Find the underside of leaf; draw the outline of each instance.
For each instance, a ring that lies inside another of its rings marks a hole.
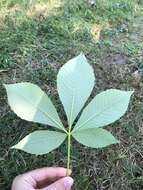
[[[64,130],[64,128],[56,110],[50,99],[48,97],[38,86],[31,83],[26,82],[22,82],[24,83],[21,83],[5,85],[5,87],[7,91],[9,105],[10,105],[12,110],[20,117],[25,120],[36,122],[49,125]]]
[[[73,132],[72,136],[80,143],[86,146],[94,148],[100,148],[105,147],[109,145],[119,143],[119,141],[115,139],[115,138],[111,133],[104,129],[100,128],[96,128],[92,129],[87,129],[80,131]]]
[[[114,122],[124,115],[127,110],[130,98],[133,93],[133,91],[123,91],[115,89],[109,89],[97,95],[87,106],[83,111],[74,129],[74,131],[87,129],[88,128],[93,128],[102,127],[110,124]]]
[[[38,130],[28,135],[22,139],[19,143],[12,147],[13,148],[22,150],[28,153],[33,154],[40,155],[48,153],[60,146],[62,144],[66,137],[66,134],[58,132],[45,130]]]
[[[93,70],[91,66],[88,63],[84,55],[80,53],[80,55],[70,60],[65,64],[62,67],[59,71],[57,78],[57,87],[59,95],[60,98],[64,107],[67,117],[69,126],[71,126],[73,123],[78,114],[81,110],[92,91],[94,84],[95,79]]]

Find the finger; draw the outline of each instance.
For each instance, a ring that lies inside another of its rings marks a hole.
[[[70,177],[66,177],[64,178],[63,178],[57,181],[49,186],[42,189],[40,190],[71,190],[72,184],[73,186],[74,180]]]
[[[36,187],[36,182],[31,178],[33,177],[27,176],[24,174],[17,176],[13,181],[12,185],[11,190],[20,190],[18,189],[23,190],[32,190],[33,189],[34,190]]]
[[[46,168],[37,169],[29,172],[25,175],[31,176],[34,180],[36,182],[37,186],[42,186],[44,185],[48,182],[52,182],[57,180],[61,178],[66,176],[67,170],[67,169],[59,167],[50,167],[52,168],[44,167]]]

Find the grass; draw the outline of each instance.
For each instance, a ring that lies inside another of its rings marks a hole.
[[[111,146],[100,150],[93,150],[80,145],[73,141],[72,155],[73,175],[75,179],[75,184],[74,189],[79,190],[84,188],[86,190],[100,189],[105,190],[141,190],[143,187],[143,158],[142,139],[143,131],[142,127],[143,119],[143,72],[143,57],[142,53],[143,47],[142,39],[143,25],[143,2],[136,0],[97,0],[95,5],[92,6],[87,0],[54,0],[50,1],[44,0],[2,0],[0,3],[0,134],[1,138],[0,143],[0,189],[5,190],[10,188],[11,182],[16,175],[32,169],[44,166],[66,166],[67,159],[66,154],[67,145],[65,144],[55,151],[47,155],[41,156],[34,156],[15,150],[9,150],[10,146],[16,143],[27,134],[37,129],[43,129],[42,125],[27,122],[20,119],[8,108],[6,97],[6,93],[2,85],[4,83],[12,83],[24,81],[29,81],[40,85],[48,94],[56,104],[61,117],[65,122],[65,117],[58,98],[56,90],[56,75],[60,67],[69,59],[83,51],[92,65],[95,69],[96,77],[96,85],[93,94],[96,94],[108,88],[130,89],[135,89],[135,94],[130,105],[127,115],[108,129],[121,141],[120,145]]]

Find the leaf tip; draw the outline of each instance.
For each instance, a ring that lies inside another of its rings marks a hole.
[[[86,59],[86,57],[84,53],[83,52],[79,52],[81,53],[77,56],[80,58]]]
[[[4,87],[7,88],[8,84],[3,84]]]
[[[133,91],[130,91],[131,95],[135,92],[135,90],[131,90]]]
[[[121,142],[117,139],[115,139],[115,144],[119,144]]]
[[[10,84],[3,84],[3,85],[6,90],[7,91],[8,91],[10,86],[12,85]]]
[[[10,146],[10,149],[15,149],[16,147],[14,144],[11,148]]]
[[[133,90],[129,91],[126,91],[126,92],[127,95],[130,99],[131,97],[135,91]]]
[[[136,90],[131,90],[126,92],[130,93],[132,95],[135,91]]]

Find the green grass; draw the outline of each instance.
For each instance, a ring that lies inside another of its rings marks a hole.
[[[37,129],[47,128],[41,125],[27,122],[20,119],[11,111],[7,104],[6,93],[2,85],[4,83],[12,83],[24,81],[29,81],[40,85],[48,94],[55,103],[62,119],[66,121],[64,113],[56,91],[56,75],[61,65],[74,56],[83,51],[94,68],[96,75],[96,85],[93,94],[96,94],[108,88],[135,89],[135,94],[130,105],[127,115],[108,129],[121,141],[120,145],[111,146],[100,150],[92,150],[77,144],[73,141],[72,155],[73,175],[75,179],[75,185],[74,189],[79,190],[84,188],[86,190],[105,189],[114,190],[141,190],[143,187],[143,151],[142,147],[143,139],[142,137],[143,133],[142,125],[143,121],[143,72],[143,44],[142,40],[143,26],[143,2],[136,0],[97,0],[95,6],[91,6],[86,0],[51,0],[35,0],[31,1],[25,0],[2,0],[0,3],[0,134],[1,138],[0,143],[0,189],[5,190],[10,188],[11,182],[16,175],[32,169],[44,166],[66,166],[67,158],[66,151],[67,145],[65,144],[55,151],[47,155],[41,156],[34,156],[15,150],[10,150],[9,147],[17,142],[27,134]],[[136,70],[137,76],[135,75]]]

